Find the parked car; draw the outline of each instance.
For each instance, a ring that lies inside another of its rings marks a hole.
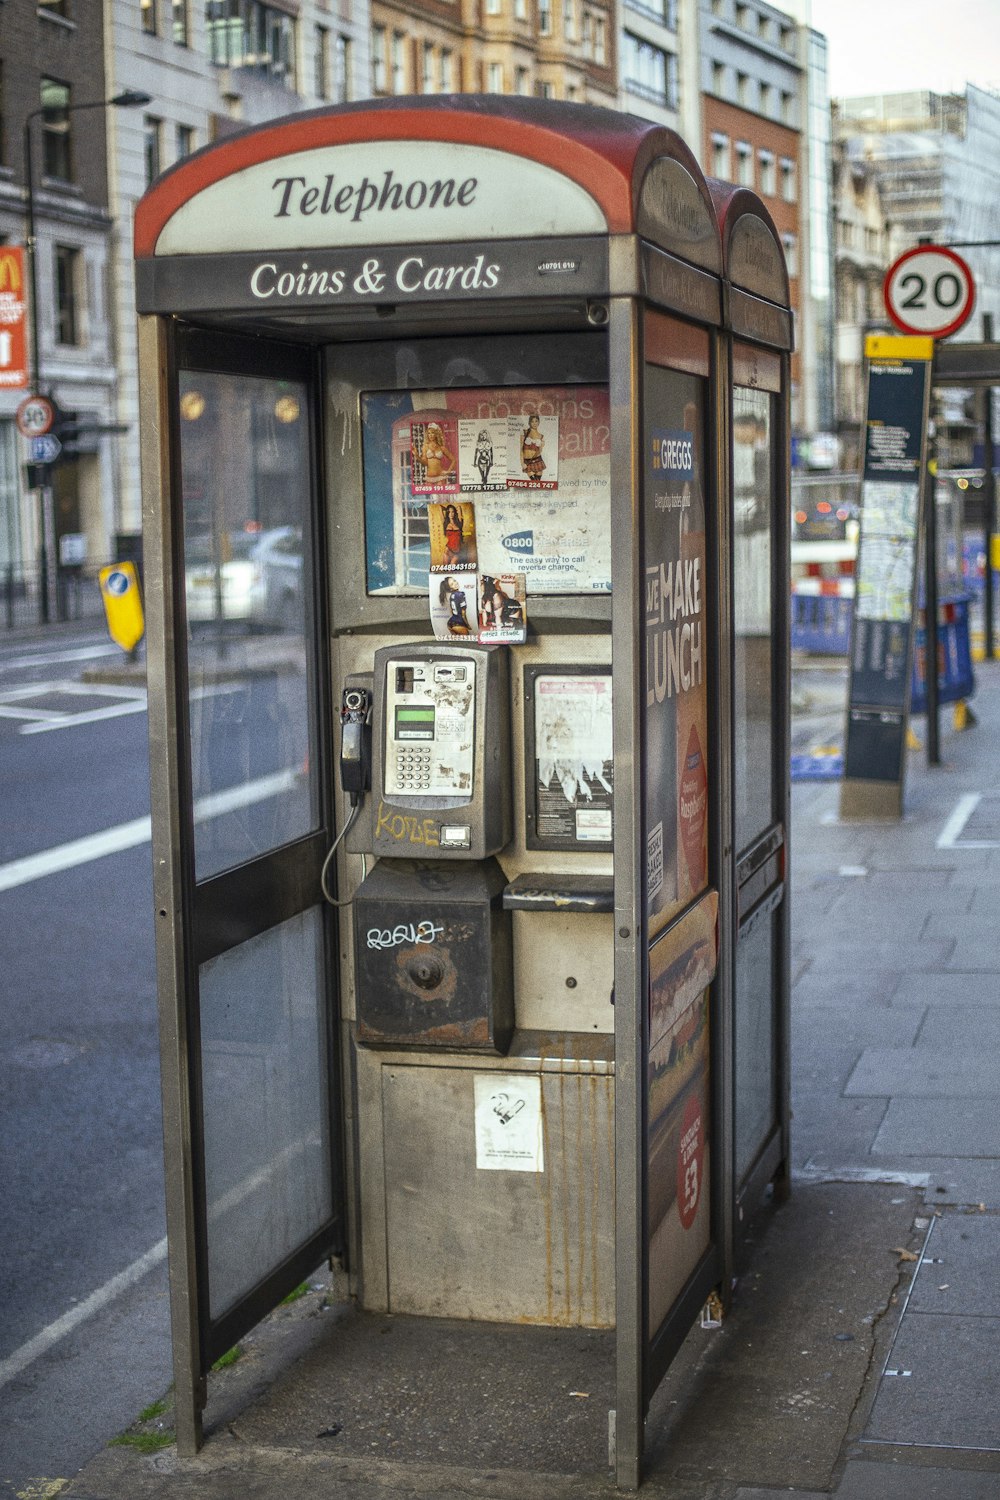
[[[287,526],[261,531],[241,530],[224,533],[216,549],[211,534],[185,539],[185,584],[188,624],[222,621],[244,622],[248,628],[302,627],[302,534],[299,528]]]

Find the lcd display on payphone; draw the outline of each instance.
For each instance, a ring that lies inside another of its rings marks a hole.
[[[568,385],[367,392],[361,395],[367,586],[369,594],[417,594],[426,590],[437,538],[448,570],[472,565],[489,575],[523,574],[530,595],[609,592],[611,584],[609,396],[604,385]]]

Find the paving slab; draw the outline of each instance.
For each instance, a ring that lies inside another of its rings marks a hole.
[[[917,1050],[932,1050],[941,1054],[954,1047],[963,1050],[978,1048],[992,1052],[995,1057],[1000,1050],[1000,992],[995,1005],[964,1003],[948,1006],[928,1006],[914,1043]]]
[[[950,1213],[934,1219],[921,1262],[917,1268],[907,1305],[906,1318],[918,1313],[989,1315],[997,1311],[997,1269],[1000,1264],[1000,1216]]]
[[[955,942],[950,957],[945,961],[948,969],[969,972],[980,971],[1000,976],[1000,945],[995,934],[983,933],[978,937],[967,937]]]
[[[994,976],[983,973],[961,973],[946,971],[918,974],[908,973],[901,975],[892,995],[892,1003],[901,1005],[914,1004],[952,1007],[963,1004],[990,1006],[1000,1006],[1000,967]]]
[[[940,1098],[957,1099],[978,1098],[996,1100],[998,1084],[997,1058],[983,1048],[961,1048],[956,1045],[946,1049],[871,1047],[863,1051],[845,1089],[848,1096],[930,1099]]]
[[[905,1048],[914,1044],[926,1025],[927,1008],[920,1004],[902,1005],[885,1003],[851,1007],[839,1001],[799,1008],[797,996],[791,1019],[793,1052],[797,1047],[804,1056],[814,1048],[838,1047],[863,1049],[872,1046],[895,1046]],[[973,1014],[981,1014],[976,1007]]]
[[[912,941],[889,939],[877,941],[857,937],[850,932],[827,930],[811,937],[808,944],[813,970],[850,975],[863,974],[882,970],[897,974],[943,967],[956,949],[953,939],[916,940]],[[971,961],[963,967],[972,969],[980,966]],[[993,948],[993,965],[997,964],[997,949]]]
[[[1000,1157],[1000,1113],[995,1097],[981,1099],[934,1099],[902,1098],[890,1100],[872,1147],[873,1155],[902,1155],[919,1158],[933,1171],[933,1159],[943,1157],[990,1158]]]
[[[810,961],[809,967],[796,982],[792,992],[791,1003],[793,1012],[801,1007],[839,1005],[849,1013],[872,1006],[886,1004],[895,1000],[897,989],[903,982],[911,983],[915,976],[901,976],[897,970],[880,971],[873,973],[852,973],[825,967],[814,961]],[[812,959],[812,949],[807,947],[804,952]]]
[[[836,1491],[836,1500],[995,1500],[1000,1491],[1000,1473],[993,1471],[984,1472],[969,1468],[948,1468],[910,1463],[852,1460],[847,1463],[841,1482]]]
[[[793,1077],[791,1136],[793,1165],[808,1163],[818,1151],[826,1153],[835,1148],[838,1165],[877,1166],[870,1155],[885,1117],[888,1101],[863,1098],[848,1099],[835,1094],[818,1091]]]
[[[906,1312],[891,1350],[887,1370],[882,1377],[863,1440],[928,1447],[950,1446],[996,1453],[1000,1460],[1000,1318]]]

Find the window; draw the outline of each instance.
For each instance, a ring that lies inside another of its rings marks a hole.
[[[744,29],[748,29],[750,20],[750,14],[749,7],[744,4],[736,4],[735,19],[737,27]]]
[[[436,77],[434,66],[434,48],[430,42],[424,42],[422,49],[422,92],[426,94],[435,93]]]
[[[772,152],[762,149],[759,153],[760,175],[760,191],[763,196],[774,196],[776,187],[775,172],[775,159]]]
[[[503,93],[503,65],[499,62],[490,62],[487,66],[487,93]]]
[[[758,35],[760,39],[766,41],[770,39],[770,19],[763,13],[758,13],[757,20]]]
[[[786,233],[781,236],[784,250],[788,274],[791,279],[798,275],[798,248],[796,235],[792,233]]]
[[[72,181],[72,161],[69,112],[70,104],[70,87],[52,79],[42,77],[40,84],[40,102],[44,112],[42,116],[42,165],[44,176],[65,181]]]
[[[781,96],[781,118],[784,123],[791,125],[795,125],[795,98],[793,93],[782,91]]]
[[[783,49],[789,52],[794,52],[795,29],[792,25],[780,25],[780,44]]]
[[[185,47],[189,45],[189,29],[188,0],[172,0],[171,17],[172,38],[174,43]]]
[[[530,78],[528,68],[521,66],[515,67],[515,94],[522,96],[526,96],[530,95]]]
[[[643,98],[669,108],[675,108],[677,92],[677,65],[675,56],[626,31],[623,35],[623,56],[622,69],[625,88]]]
[[[606,61],[606,20],[603,16],[595,17],[594,52],[594,59],[597,64],[603,65]]]
[[[754,184],[753,159],[753,149],[749,142],[739,140],[736,145],[736,182],[741,186],[752,188]]]
[[[144,116],[144,146],[145,180],[147,188],[162,171],[162,121],[156,117]]]
[[[184,124],[177,124],[176,129],[175,147],[176,159],[181,160],[192,154],[194,149],[195,133],[194,128]]]
[[[338,103],[349,102],[352,96],[351,82],[352,62],[351,39],[343,34],[337,34],[334,46],[334,75],[333,82],[334,98]]]
[[[794,160],[782,157],[780,161],[781,191],[781,196],[784,201],[790,203],[796,201],[796,165]]]
[[[769,84],[761,82],[759,86],[759,113],[770,116],[773,108],[773,99],[774,91],[773,87]]]
[[[712,92],[718,96],[724,96],[725,90],[725,85],[726,69],[723,63],[719,62],[712,62]]]
[[[71,19],[69,0],[37,0],[37,8],[39,16],[56,16],[66,20]]]
[[[329,29],[318,24],[315,28],[314,51],[314,92],[320,99],[330,99],[330,62]]]
[[[146,35],[158,35],[157,0],[140,0],[141,30]]]
[[[392,79],[392,93],[399,95],[406,92],[405,49],[405,36],[402,32],[394,31],[392,37],[392,53],[391,57]]]
[[[576,7],[575,0],[563,0],[563,27],[565,39],[571,41],[576,41]]]
[[[56,245],[54,249],[55,289],[55,335],[57,344],[75,346],[80,343],[80,308],[79,304],[81,265],[81,253],[78,248]]]
[[[711,137],[711,172],[714,177],[725,180],[729,180],[730,172],[730,142],[728,136],[720,133],[713,133]]]
[[[384,93],[386,88],[386,29],[382,26],[377,25],[372,27],[371,36],[371,77],[373,93]]]
[[[501,14],[502,6],[502,0],[486,0],[485,9],[485,14],[495,16]]]
[[[296,86],[296,22],[292,16],[259,0],[205,0],[210,60],[217,65],[251,69],[285,83],[293,91]]]
[[[545,99],[551,99],[555,97],[555,89],[553,83],[546,81],[538,81],[535,87],[536,96]]]
[[[519,20],[528,20],[527,0],[514,0],[514,10],[515,18]]]
[[[539,31],[541,35],[546,36],[551,35],[552,27],[551,0],[538,0],[538,19]]]
[[[736,94],[737,102],[742,106],[746,107],[749,103],[749,78],[747,74],[742,72],[737,72],[736,79]]]

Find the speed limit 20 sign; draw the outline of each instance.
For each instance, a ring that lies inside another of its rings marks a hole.
[[[889,316],[898,329],[907,334],[944,338],[960,329],[972,314],[975,296],[975,284],[971,271],[965,261],[951,249],[934,245],[920,245],[906,252],[890,266],[884,281],[884,299]]]

